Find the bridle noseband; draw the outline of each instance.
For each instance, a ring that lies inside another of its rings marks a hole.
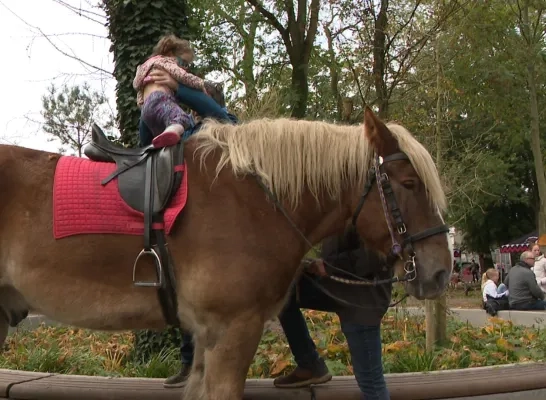
[[[415,260],[416,256],[413,246],[413,243],[438,234],[447,233],[450,228],[445,224],[427,229],[416,234],[410,235],[405,224],[394,192],[392,188],[388,174],[384,171],[384,165],[388,162],[403,160],[409,161],[408,156],[402,152],[398,152],[383,158],[383,162],[379,163],[379,156],[375,155],[374,166],[370,169],[367,182],[365,184],[363,193],[352,217],[351,222],[352,226],[356,231],[356,221],[362,209],[367,196],[372,188],[374,181],[376,181],[386,222],[390,233],[392,244],[391,248],[387,257],[387,265],[392,266],[397,258],[403,260],[404,250],[408,257],[405,261],[404,268],[405,276],[402,278],[394,277],[390,280],[384,280],[380,283],[410,281],[416,279],[417,273]],[[397,241],[394,228],[402,240],[401,245]],[[347,280],[342,280],[346,283],[361,284]]]

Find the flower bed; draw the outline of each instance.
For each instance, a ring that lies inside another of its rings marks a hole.
[[[448,342],[433,352],[425,352],[425,325],[422,317],[390,313],[385,316],[382,327],[384,362],[385,372],[412,372],[494,365],[528,361],[543,361],[546,357],[546,332],[542,330],[515,326],[509,322],[496,318],[490,318],[488,325],[482,328],[475,328],[448,317]],[[145,360],[135,360],[132,354],[134,335],[130,332],[112,334],[65,327],[47,327],[43,325],[35,330],[17,332],[8,337],[0,364],[0,368],[53,373],[134,377],[166,377],[180,369],[178,348],[167,348]],[[312,334],[333,375],[353,375],[347,346],[336,315],[306,310],[305,314]],[[294,367],[293,360],[281,329],[273,329],[265,332],[248,374],[248,378],[261,378],[272,377],[289,371]]]

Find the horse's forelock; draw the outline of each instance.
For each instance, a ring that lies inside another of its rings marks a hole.
[[[433,158],[423,145],[416,140],[407,129],[400,125],[395,123],[388,123],[387,126],[398,142],[400,150],[407,154],[412,165],[427,190],[428,195],[433,207],[438,208],[441,213],[445,211],[447,207],[447,201],[440,177]]]

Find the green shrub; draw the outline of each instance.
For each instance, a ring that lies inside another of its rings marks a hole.
[[[132,354],[133,361],[142,362],[147,362],[157,356],[165,352],[169,352],[173,350],[179,351],[180,345],[181,345],[182,335],[179,328],[171,327],[163,331],[143,330],[134,332],[134,346]]]

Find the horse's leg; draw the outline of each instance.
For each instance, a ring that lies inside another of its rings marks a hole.
[[[240,314],[237,318],[227,323],[227,326],[222,324],[224,328],[215,332],[205,346],[205,366],[204,377],[205,395],[204,400],[242,400],[246,377],[250,365],[254,356],[263,332],[264,318],[257,314],[248,315]]]
[[[204,399],[204,387],[203,383],[204,371],[204,347],[203,345],[204,341],[202,335],[194,334],[194,356],[190,376],[189,374],[188,380],[184,389],[184,399],[192,399],[199,400]]]

